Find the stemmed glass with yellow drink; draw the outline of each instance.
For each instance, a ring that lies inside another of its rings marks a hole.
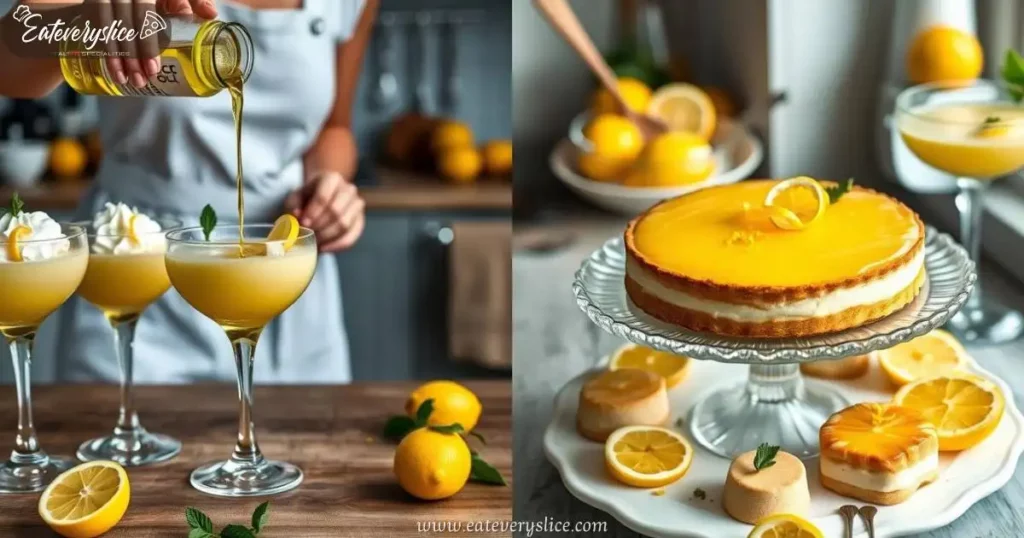
[[[124,204],[107,203],[88,226],[87,232],[90,248],[88,269],[78,291],[79,295],[99,309],[110,323],[114,333],[115,350],[121,371],[120,404],[119,414],[112,434],[87,441],[80,446],[77,456],[84,461],[111,460],[127,466],[139,466],[164,461],[177,455],[181,449],[180,441],[165,435],[150,433],[140,423],[133,400],[133,342],[137,324],[145,309],[169,289],[170,283],[164,260],[167,230],[181,226],[179,221],[163,218],[154,218]]]
[[[169,233],[166,265],[171,282],[180,295],[198,311],[220,325],[225,332],[235,354],[240,405],[237,441],[231,457],[226,461],[213,462],[192,471],[190,482],[195,488],[208,494],[231,497],[266,495],[283,492],[297,487],[303,478],[302,470],[292,464],[265,459],[257,444],[252,410],[253,400],[253,354],[264,327],[299,298],[313,278],[317,261],[317,249],[314,234],[310,229],[299,227],[297,220],[289,215],[282,216],[274,225],[260,224],[215,226],[215,219],[207,220],[207,209],[204,213],[204,226],[177,230]]]
[[[926,164],[956,176],[959,190],[955,200],[960,216],[960,239],[976,264],[980,261],[981,227],[983,212],[983,195],[991,182],[1001,177],[1016,173],[1024,167],[1024,108],[1017,103],[1007,85],[993,80],[943,82],[919,85],[905,90],[897,97],[896,125],[908,148]],[[1002,342],[1017,338],[1024,329],[1024,319],[1021,314],[983,296],[979,281],[964,307],[949,323],[949,328],[961,338],[969,341]]]
[[[16,194],[10,206],[0,217],[0,332],[10,347],[15,378],[18,412],[18,429],[10,459],[0,467],[0,493],[17,493],[41,491],[59,474],[75,465],[74,459],[48,455],[40,448],[33,425],[31,391],[31,359],[33,342],[40,323],[73,294],[84,276],[88,262],[86,231],[78,226],[57,223],[43,212],[26,212]]]

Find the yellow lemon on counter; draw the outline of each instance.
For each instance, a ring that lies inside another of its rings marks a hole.
[[[513,145],[511,140],[493,140],[484,144],[481,150],[485,169],[488,174],[496,176],[507,176],[512,172],[513,166]]]
[[[443,149],[437,158],[437,169],[443,177],[453,182],[464,183],[474,181],[479,175],[483,168],[483,158],[478,150],[470,144],[463,146],[454,146]]]
[[[924,30],[916,35],[907,51],[906,64],[907,74],[911,81],[919,84],[944,81],[961,80],[966,81],[975,79],[980,76],[983,66],[983,54],[981,46],[976,37],[957,28],[949,26],[937,25]]]
[[[474,145],[474,135],[472,130],[467,123],[454,120],[442,120],[434,129],[431,135],[431,147],[434,152],[442,152],[450,148],[472,146]]]
[[[598,181],[621,181],[644,148],[643,135],[637,126],[625,117],[613,114],[602,114],[592,119],[583,130],[583,135],[590,143],[589,151],[581,151],[577,163],[579,171],[588,178]]]
[[[627,186],[640,187],[663,187],[693,184],[706,180],[714,171],[715,165],[711,146],[699,135],[693,133],[678,131],[670,131],[657,136],[646,146],[636,166],[626,178],[624,182]]]
[[[128,507],[130,500],[130,484],[125,469],[117,463],[109,461],[96,461],[79,465],[58,476],[43,492],[38,504],[38,512],[47,525],[57,533],[68,538],[93,538],[104,534],[120,522]]]
[[[644,83],[637,79],[628,77],[617,78],[619,91],[630,110],[641,113],[647,109],[652,93],[651,89]],[[591,100],[590,110],[593,115],[608,114],[619,114],[621,111],[616,100],[606,89],[602,87],[595,91]]]
[[[476,426],[482,411],[482,406],[476,395],[466,387],[453,381],[439,380],[429,382],[419,387],[412,392],[407,400],[405,407],[406,412],[409,416],[414,417],[421,404],[429,399],[433,399],[433,413],[429,416],[428,424],[441,426],[459,423],[466,431],[470,431]]]
[[[61,178],[75,178],[82,174],[88,164],[88,153],[84,145],[75,138],[60,138],[51,143],[49,162],[51,174]]]
[[[413,431],[403,438],[394,453],[393,470],[401,487],[411,495],[424,500],[436,500],[450,497],[462,489],[468,480],[471,469],[471,455],[470,450],[464,439],[458,433],[444,433],[425,427]]]

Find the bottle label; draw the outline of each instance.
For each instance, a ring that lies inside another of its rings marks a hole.
[[[198,95],[196,91],[192,89],[186,78],[181,65],[176,58],[164,56],[161,60],[161,66],[160,71],[156,76],[150,77],[145,87],[138,88],[131,84],[117,85],[123,96],[177,96],[194,97]]]

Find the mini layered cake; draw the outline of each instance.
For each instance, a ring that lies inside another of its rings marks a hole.
[[[758,469],[756,463],[757,451],[750,451],[737,456],[730,465],[723,493],[723,507],[730,516],[739,521],[752,524],[770,515],[779,513],[805,515],[809,509],[810,499],[805,466],[797,457],[785,452],[778,452],[769,466]]]
[[[789,227],[785,219],[750,218],[766,207],[765,199],[777,182],[762,180],[706,189],[660,203],[632,221],[625,232],[626,262],[625,288],[633,304],[658,319],[694,330],[726,335],[768,337],[797,337],[843,330],[886,316],[913,301],[924,283],[924,225],[915,213],[897,200],[868,189],[854,187],[832,203],[826,201],[806,226],[799,220]]]
[[[888,505],[897,504],[906,500],[921,487],[936,480],[938,476],[938,441],[935,428],[921,413],[911,408],[885,403],[864,403],[854,405],[831,416],[820,429],[820,473],[822,486],[839,494],[875,504]]]
[[[601,372],[585,382],[581,390],[577,415],[577,428],[580,434],[593,441],[604,442],[613,431],[625,426],[662,426],[669,420],[670,412],[665,382],[661,376],[649,371],[628,368]]]

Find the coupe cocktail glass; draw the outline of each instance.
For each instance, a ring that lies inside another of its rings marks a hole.
[[[993,81],[980,80],[972,82],[955,82],[924,84],[904,90],[897,98],[897,127],[908,148],[926,164],[956,176],[959,192],[955,198],[960,215],[960,239],[976,264],[980,261],[981,229],[983,213],[983,194],[993,180],[1019,171],[1024,165],[1024,109],[1014,101],[1004,85]],[[1024,329],[1024,319],[1021,314],[982,296],[980,279],[965,306],[949,323],[949,328],[960,337],[968,341],[1002,342],[1017,338]]]
[[[39,325],[74,293],[84,276],[88,262],[86,230],[78,226],[61,224],[62,238],[18,241],[15,248],[49,250],[55,254],[38,260],[14,262],[5,257],[0,266],[0,332],[9,344],[13,363],[18,403],[18,429],[10,459],[0,469],[0,493],[19,493],[42,491],[57,475],[76,464],[74,459],[47,455],[38,445],[32,417],[31,382],[31,359],[33,342]],[[0,247],[6,251],[15,244],[0,239]]]
[[[191,485],[208,494],[231,497],[265,495],[283,492],[297,487],[303,478],[302,470],[292,464],[266,460],[258,448],[252,414],[253,354],[263,328],[301,296],[313,277],[317,261],[316,238],[311,230],[302,227],[295,242],[285,253],[282,242],[265,242],[273,226],[259,224],[243,226],[244,245],[239,245],[239,227],[234,225],[215,226],[207,242],[201,228],[186,228],[169,233],[166,264],[171,283],[184,299],[200,312],[223,328],[233,348],[236,362],[240,409],[237,441],[230,459],[204,465],[191,473]]]
[[[102,312],[113,328],[115,345],[121,374],[120,406],[118,418],[112,434],[87,441],[79,447],[77,456],[84,461],[111,460],[127,466],[140,466],[168,460],[181,451],[181,442],[166,435],[150,433],[140,423],[133,401],[133,369],[134,363],[133,342],[137,324],[145,308],[162,296],[170,286],[164,258],[166,250],[166,231],[181,226],[179,221],[168,219],[154,219],[161,227],[160,231],[132,235],[101,233],[90,225],[87,230],[90,247],[89,265],[77,293]],[[121,243],[129,244],[123,253],[112,246]]]

